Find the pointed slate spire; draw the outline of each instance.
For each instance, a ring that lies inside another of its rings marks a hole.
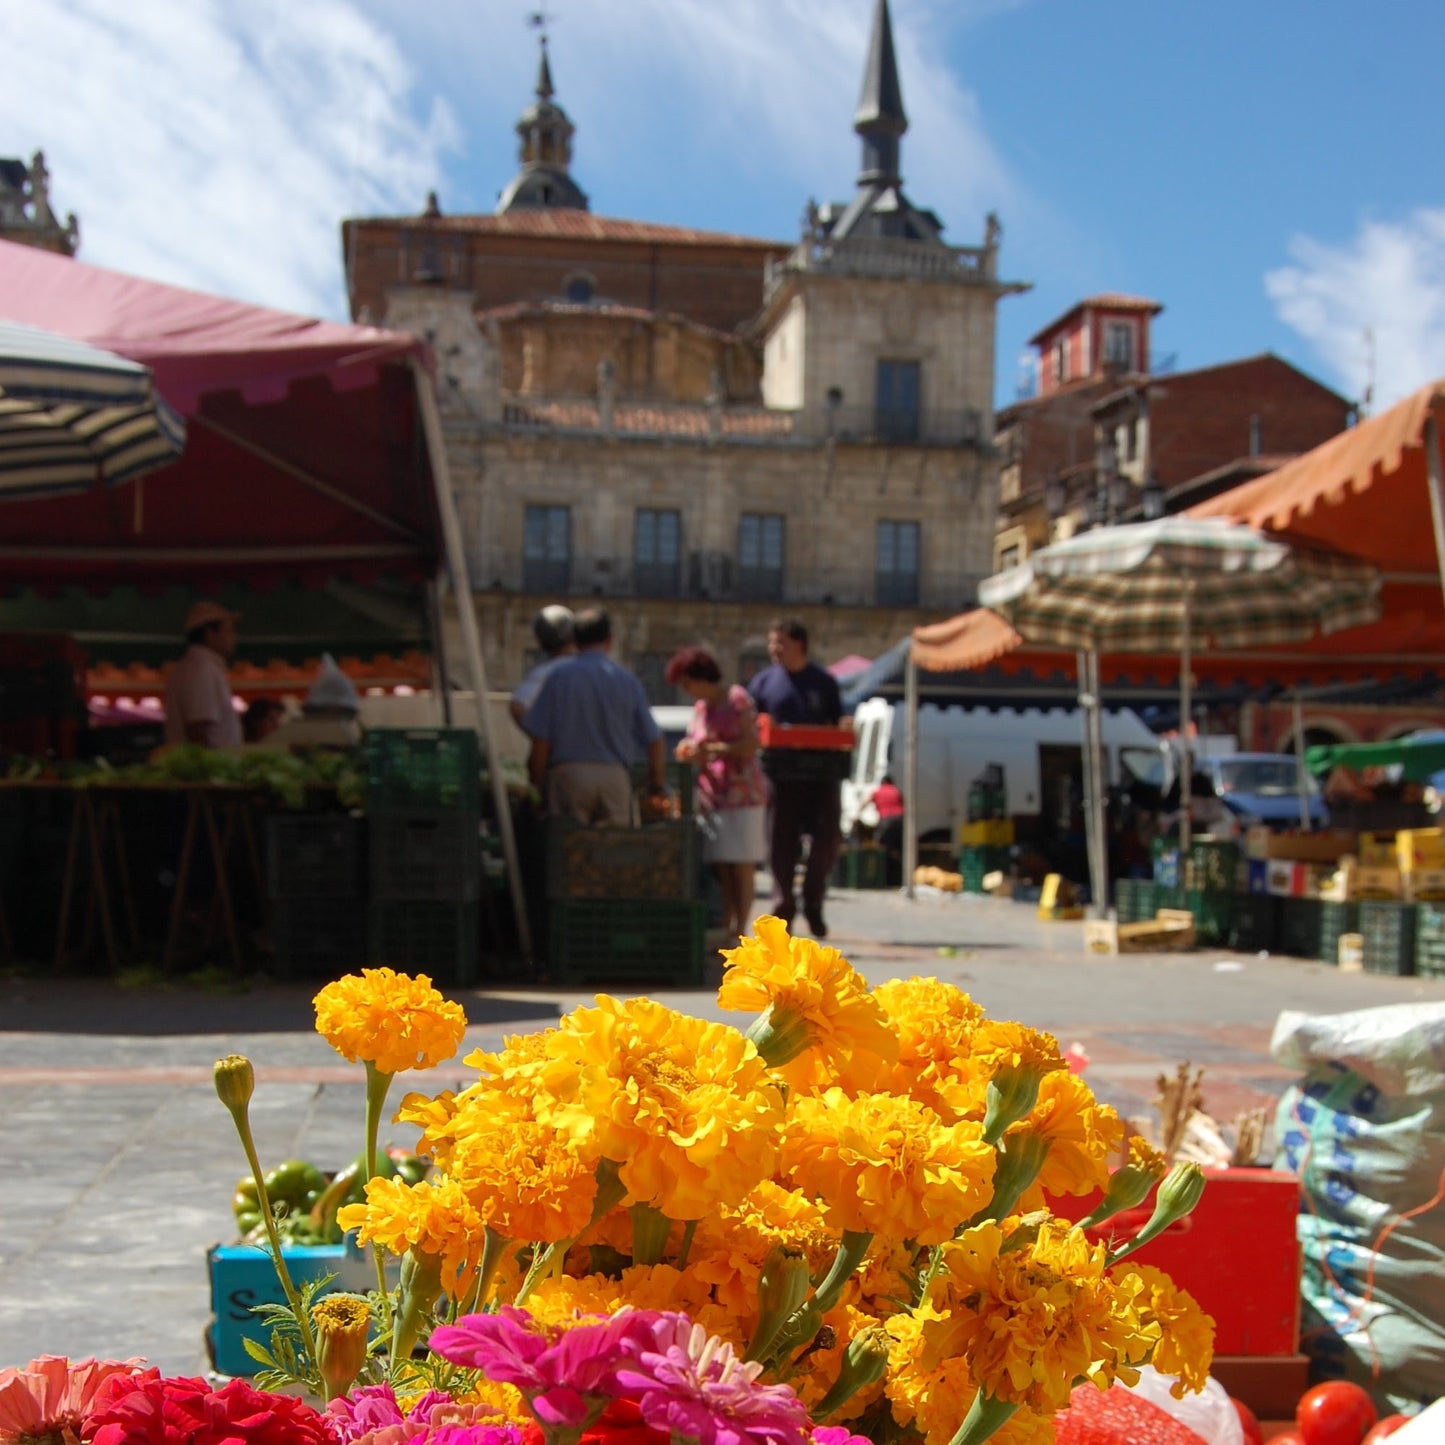
[[[541,46],[539,68],[535,91],[538,98],[544,100],[550,100],[554,93],[554,89],[550,69],[547,48],[547,40],[544,33],[541,38]]]
[[[519,119],[516,128],[520,141],[521,169],[500,196],[498,214],[515,209],[557,208],[588,209],[588,200],[569,173],[574,128],[562,107],[553,100],[554,89],[545,34],[540,37],[540,54],[534,99]]]
[[[859,180],[891,184],[899,183],[899,140],[908,127],[897,69],[888,0],[876,0],[870,45],[858,106],[855,114],[854,129],[863,139],[863,168]]]

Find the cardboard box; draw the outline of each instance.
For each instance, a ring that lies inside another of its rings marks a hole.
[[[1287,1172],[1263,1169],[1205,1170],[1206,1186],[1196,1210],[1166,1230],[1136,1257],[1160,1269],[1191,1294],[1216,1323],[1215,1350],[1218,1356],[1297,1357],[1300,1274],[1296,1221],[1299,1205],[1299,1179]],[[1117,1239],[1120,1243],[1136,1234],[1152,1213],[1152,1202],[1105,1222],[1092,1236]],[[1049,1199],[1055,1213],[1080,1220],[1098,1203],[1097,1196]]]
[[[269,1333],[251,1309],[255,1305],[287,1303],[269,1254],[258,1245],[213,1245],[207,1257],[211,1289],[212,1321],[206,1334],[213,1367],[222,1375],[243,1376],[254,1374],[259,1367],[244,1348],[246,1338],[268,1345]],[[283,1256],[296,1285],[330,1274],[335,1276],[324,1292],[340,1290],[364,1294],[376,1286],[375,1264],[369,1247],[364,1253],[352,1243],[315,1246],[283,1246]],[[393,1287],[399,1282],[400,1260],[388,1257],[388,1280]]]
[[[1307,833],[1279,833],[1260,825],[1248,830],[1245,839],[1244,856],[1253,859],[1287,859],[1295,861],[1336,864],[1340,858],[1355,852],[1356,834],[1343,830],[1325,830]]]
[[[1403,874],[1418,870],[1445,870],[1445,830],[1434,828],[1430,829],[1404,829],[1396,832],[1396,852],[1398,867]]]
[[[1445,900],[1445,867],[1416,868],[1402,873],[1402,895],[1407,901],[1420,902],[1437,902]]]
[[[1363,832],[1358,835],[1355,851],[1361,867],[1398,868],[1398,855],[1395,832]]]
[[[1095,954],[1112,955],[1133,952],[1161,952],[1188,951],[1195,946],[1196,936],[1193,915],[1184,910],[1161,910],[1155,919],[1123,924],[1113,920],[1086,920],[1084,928],[1085,951]]]
[[[1362,866],[1354,870],[1354,897],[1361,899],[1393,899],[1402,897],[1402,875],[1394,867]]]

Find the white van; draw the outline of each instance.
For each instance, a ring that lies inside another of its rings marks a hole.
[[[966,821],[968,790],[994,764],[1003,770],[1007,815],[1021,825],[1020,836],[1031,834],[1030,819],[1048,833],[1067,822],[1068,809],[1081,793],[1083,727],[1078,709],[1016,710],[924,705],[918,715],[918,800],[904,798],[915,814],[919,837],[957,842],[959,825]],[[854,715],[856,739],[851,772],[843,784],[842,821],[845,833],[852,831],[884,775],[904,788],[905,712],[903,705],[872,697],[859,705]],[[1100,719],[1108,779],[1118,781],[1118,752],[1121,747],[1157,748],[1159,740],[1133,711],[1106,709]]]

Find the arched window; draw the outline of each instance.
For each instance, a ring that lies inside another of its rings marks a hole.
[[[589,302],[594,298],[595,288],[592,278],[584,274],[575,274],[567,278],[564,287],[564,295],[568,301],[576,303],[584,303]]]

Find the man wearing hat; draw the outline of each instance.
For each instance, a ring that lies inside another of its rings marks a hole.
[[[533,631],[545,658],[529,671],[513,692],[510,707],[512,716],[520,728],[525,713],[535,700],[548,676],[562,660],[575,654],[577,650],[574,639],[574,613],[561,604],[551,604],[542,608],[534,619]]]
[[[185,621],[186,652],[171,671],[165,687],[166,744],[195,743],[213,747],[237,746],[244,742],[241,721],[234,705],[225,667],[237,644],[236,622],[240,616],[209,599],[195,602]]]

